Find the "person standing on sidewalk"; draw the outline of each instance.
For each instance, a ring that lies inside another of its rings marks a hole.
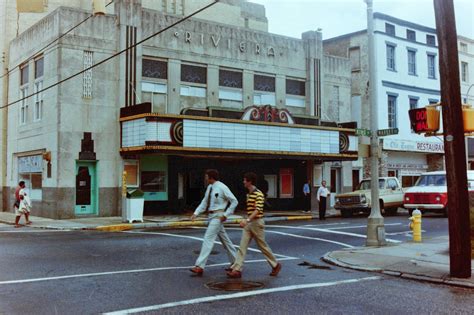
[[[260,250],[264,255],[272,269],[270,276],[277,276],[280,271],[282,266],[277,261],[270,248],[265,240],[263,215],[264,199],[264,194],[254,186],[258,177],[253,173],[245,173],[243,182],[245,187],[248,191],[247,198],[247,207],[248,219],[240,221],[240,225],[243,229],[242,238],[235,262],[231,267],[232,270],[227,272],[227,276],[230,278],[241,278],[242,269],[246,254],[250,241],[254,238]]]
[[[326,182],[324,179],[321,184],[322,184],[317,193],[317,199],[319,203],[319,219],[321,220],[325,220],[326,209],[327,205],[327,200],[330,196],[330,192],[326,186]]]
[[[305,211],[306,212],[311,212],[311,187],[310,189],[311,180],[309,180],[304,184],[303,189],[304,197],[305,205],[304,203]]]
[[[15,199],[14,208],[16,217],[15,218],[15,228],[18,228],[22,226],[19,223],[22,214],[25,214],[26,222],[26,223],[30,225],[29,216],[20,209],[20,205],[21,201],[20,192],[24,190],[26,186],[24,181],[20,181],[17,188],[15,190]]]
[[[206,173],[206,179],[208,183],[204,198],[193,214],[191,218],[194,221],[198,215],[207,212],[209,216],[209,223],[204,238],[200,254],[196,261],[195,266],[190,271],[197,275],[202,275],[209,256],[213,248],[217,236],[227,252],[230,263],[233,264],[235,260],[236,252],[233,244],[225,230],[223,224],[226,220],[234,211],[238,203],[236,198],[225,184],[219,181],[219,174],[217,170],[210,169]]]

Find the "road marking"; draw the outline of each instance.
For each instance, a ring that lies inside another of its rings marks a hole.
[[[390,233],[386,233],[386,235],[394,236],[395,235],[403,235],[410,236],[408,235],[413,233],[412,232],[411,230],[409,231],[396,232]],[[426,232],[425,230],[421,230],[421,232]]]
[[[354,246],[344,243],[331,240],[313,237],[304,236],[300,235],[282,232],[278,231],[274,231],[266,230],[266,233],[271,233],[283,235],[293,237],[305,239],[315,240],[325,242],[331,243],[343,246],[344,247],[350,248],[354,248]],[[226,230],[240,230],[242,229],[234,228],[226,228]],[[199,229],[206,229],[204,228],[198,227],[194,227],[192,228]]]
[[[128,314],[153,311],[167,308],[211,302],[234,299],[265,294],[280,292],[324,287],[355,283],[365,281],[379,280],[382,277],[376,276],[371,277],[359,278],[329,282],[303,284],[286,286],[266,289],[235,293],[210,296],[186,300],[161,304],[136,308],[128,309],[105,313],[105,315]]]
[[[91,277],[112,275],[121,274],[138,273],[158,271],[189,269],[195,267],[194,266],[182,266],[166,267],[162,267],[143,269],[137,269],[116,271],[104,272],[71,275],[57,276],[38,278],[27,279],[13,280],[0,281],[0,285],[17,284],[27,283],[48,281],[57,280],[78,278]],[[226,263],[212,264],[206,266],[206,268],[215,267],[228,266],[229,264],[227,261]],[[250,260],[244,262],[246,263],[251,263],[268,262],[264,259],[258,259],[256,260]],[[288,257],[280,258],[279,261],[293,260],[297,260],[299,258]]]
[[[205,239],[193,236],[176,234],[167,233],[155,232],[141,232],[129,231],[125,231],[122,233],[135,234],[147,234],[158,235],[175,237],[186,238],[195,240],[202,241]],[[297,259],[299,258],[274,253],[275,256],[278,256],[284,258],[288,258]],[[261,251],[257,249],[249,247],[247,251],[251,251],[260,253]],[[222,243],[217,241],[215,241],[215,245],[216,244],[222,245]],[[238,246],[234,245],[235,248],[238,248]]]
[[[335,230],[345,229],[360,228],[365,228],[368,226],[366,225],[356,225],[358,226],[353,226],[335,227],[330,227],[326,229]],[[383,224],[386,226],[398,226],[403,224],[401,223],[391,223],[387,224]]]
[[[338,223],[334,223],[320,224],[312,224],[304,225],[302,226],[311,227],[325,226],[342,225],[346,225],[350,223],[347,222],[342,222]]]
[[[316,231],[328,233],[344,235],[356,237],[361,238],[367,238],[367,236],[362,234],[351,233],[347,232],[331,230],[329,229],[313,228],[301,226],[294,226],[274,225],[267,225],[267,227],[287,228],[288,229],[298,229]],[[387,241],[395,243],[400,243],[402,242],[394,239],[386,239]]]

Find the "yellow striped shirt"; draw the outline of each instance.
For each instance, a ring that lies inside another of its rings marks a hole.
[[[264,202],[264,195],[260,190],[256,189],[254,191],[248,194],[247,195],[247,212],[249,217],[255,210],[258,210],[258,214],[257,214],[256,218],[262,218],[263,216]]]

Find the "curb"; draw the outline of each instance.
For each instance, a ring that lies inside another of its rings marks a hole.
[[[207,220],[200,220],[198,221],[187,221],[155,222],[129,223],[124,223],[100,226],[92,226],[88,227],[86,226],[66,227],[44,226],[37,226],[31,225],[30,227],[39,229],[62,230],[93,230],[105,232],[117,232],[137,229],[154,228],[161,228],[165,229],[167,228],[190,227],[201,227],[209,225]],[[286,221],[305,220],[311,220],[316,218],[316,216],[308,215],[302,215],[300,216],[270,217],[264,218],[264,222]],[[239,224],[242,219],[230,219],[225,222],[225,225],[235,224]],[[0,223],[3,223],[13,225],[13,223],[8,221],[0,220]]]
[[[327,252],[321,259],[325,262],[337,266],[344,268],[360,271],[381,273],[390,276],[398,277],[400,278],[422,282],[426,282],[436,284],[441,284],[459,287],[471,289],[474,289],[474,284],[460,280],[447,278],[436,278],[423,275],[386,270],[380,268],[368,267],[363,267],[346,263],[339,260],[331,256],[332,252]]]

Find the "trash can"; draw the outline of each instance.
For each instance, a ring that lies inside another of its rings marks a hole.
[[[135,221],[143,222],[144,200],[144,193],[141,189],[136,189],[127,192],[126,199],[126,203],[125,212],[122,217],[124,222],[131,223]]]

